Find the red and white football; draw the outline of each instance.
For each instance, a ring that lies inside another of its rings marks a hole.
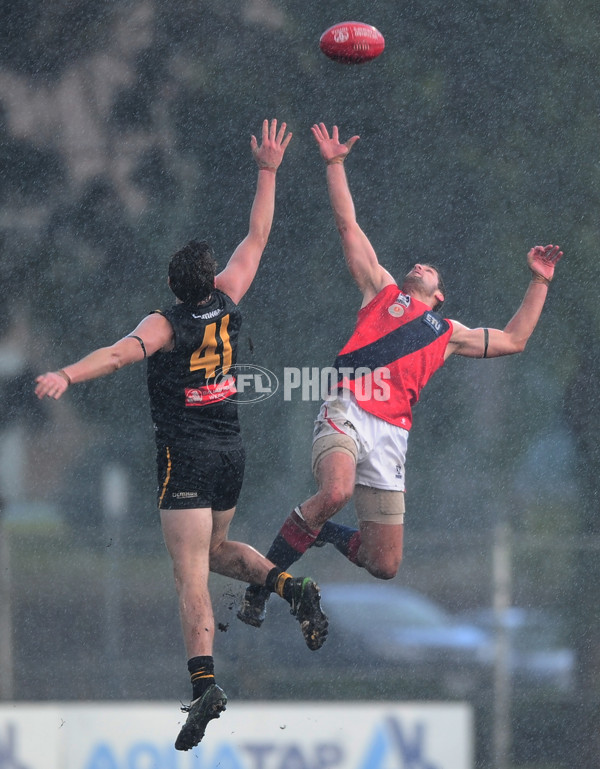
[[[348,22],[339,23],[327,29],[320,38],[320,49],[327,56],[336,61],[347,64],[359,64],[373,60],[383,52],[385,45],[384,37],[375,27],[361,22],[348,21]]]

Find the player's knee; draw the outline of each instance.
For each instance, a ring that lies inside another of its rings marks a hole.
[[[321,500],[321,507],[328,517],[336,513],[340,510],[348,503],[352,496],[353,491],[353,487],[346,487],[340,484],[336,484],[321,489],[319,493]]]
[[[382,559],[378,557],[372,558],[364,558],[359,550],[359,556],[366,570],[374,577],[381,580],[390,580],[396,577],[401,563],[401,558]]]
[[[211,541],[209,548],[208,557],[209,570],[214,570],[220,567],[222,558],[224,557],[224,553],[223,540],[218,541]]]
[[[398,567],[394,568],[390,568],[382,567],[378,565],[372,565],[370,566],[366,566],[368,572],[374,577],[381,580],[391,580],[396,576],[398,571]]]

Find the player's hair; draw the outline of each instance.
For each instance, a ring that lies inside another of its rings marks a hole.
[[[213,291],[216,271],[216,263],[210,245],[203,241],[193,240],[171,256],[168,269],[169,285],[175,296],[183,302],[189,304],[196,304],[207,299]]]
[[[444,281],[439,267],[434,264],[430,263],[424,263],[424,265],[429,267],[435,270],[438,277],[438,287],[442,294],[446,297],[446,290]],[[438,312],[440,311],[443,305],[445,300],[439,301],[432,307],[433,311]]]

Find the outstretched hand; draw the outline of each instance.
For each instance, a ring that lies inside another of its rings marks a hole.
[[[356,141],[360,138],[357,134],[343,143],[340,144],[338,126],[333,126],[331,138],[324,123],[312,125],[311,130],[319,146],[321,155],[327,164],[342,163],[351,150]]]
[[[259,145],[256,137],[252,134],[251,141],[251,150],[259,168],[276,171],[281,163],[286,149],[292,137],[292,132],[286,133],[287,124],[284,121],[277,132],[277,120],[273,119],[270,123],[266,118],[263,122],[261,144]]]
[[[534,276],[538,276],[549,282],[553,279],[555,267],[558,262],[562,257],[563,253],[557,245],[551,245],[544,246],[536,246],[531,249],[527,256],[528,265]]]
[[[48,372],[37,377],[36,382],[35,393],[39,400],[48,397],[58,400],[70,386],[65,375],[57,372]]]

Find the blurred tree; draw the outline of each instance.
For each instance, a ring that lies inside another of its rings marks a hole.
[[[12,70],[47,79],[60,73],[65,66],[89,53],[91,47],[100,48],[107,40],[102,33],[107,31],[106,18],[114,12],[109,6],[85,0],[57,0],[50,4],[34,0],[18,0],[11,3],[3,4],[0,10],[0,62]]]
[[[55,365],[128,331],[146,311],[171,301],[164,278],[168,255],[192,236],[208,238],[221,265],[244,234],[255,172],[248,141],[268,116],[287,121],[295,135],[279,175],[275,224],[256,284],[244,301],[246,358],[282,376],[285,366],[329,366],[353,325],[360,298],[345,268],[327,197],[324,171],[308,129],[316,120],[339,125],[342,136],[361,135],[347,167],[359,217],[383,264],[400,278],[415,260],[432,261],[440,265],[449,288],[444,313],[471,325],[504,325],[517,307],[527,283],[526,251],[537,242],[559,242],[566,251],[539,327],[522,357],[490,362],[451,360],[431,383],[416,410],[408,467],[410,528],[446,532],[449,542],[458,530],[489,529],[499,515],[511,515],[518,530],[535,525],[535,516],[521,513],[517,475],[527,453],[562,422],[562,394],[570,381],[568,421],[576,436],[582,476],[582,512],[570,510],[562,497],[555,506],[583,535],[597,534],[593,520],[598,494],[593,458],[594,424],[586,416],[600,362],[581,351],[596,346],[600,321],[595,289],[599,281],[598,241],[599,167],[597,160],[600,18],[591,0],[537,0],[523,4],[430,0],[383,0],[368,6],[355,0],[343,4],[286,0],[184,0],[173,7],[148,1],[139,5],[153,9],[149,40],[135,47],[132,80],[127,77],[94,127],[107,152],[107,171],[82,187],[68,176],[54,149],[15,139],[7,119],[0,128],[4,179],[0,182],[1,276],[13,284],[17,299],[30,304],[41,334],[49,337],[47,365]],[[104,81],[87,54],[106,49],[131,3],[99,4],[26,0],[0,11],[0,71],[26,74],[31,82],[58,81],[67,68],[82,62],[80,74],[97,100],[92,84]],[[243,500],[249,530],[270,541],[274,522],[310,488],[309,438],[317,404],[275,397],[242,411],[250,464]],[[101,455],[117,429],[128,437],[119,450],[134,458],[142,479],[149,427],[141,368],[68,395],[97,432]],[[386,36],[386,51],[375,63],[354,68],[329,61],[318,50],[319,35],[343,15],[374,23]],[[586,580],[563,563],[562,585],[574,584],[582,634],[582,675],[592,692],[600,691],[594,656],[600,654],[600,640],[588,613],[599,585],[595,567],[585,558]],[[141,508],[154,506],[152,484],[138,496]],[[31,226],[31,208],[44,209]],[[555,602],[569,603],[567,587]]]

